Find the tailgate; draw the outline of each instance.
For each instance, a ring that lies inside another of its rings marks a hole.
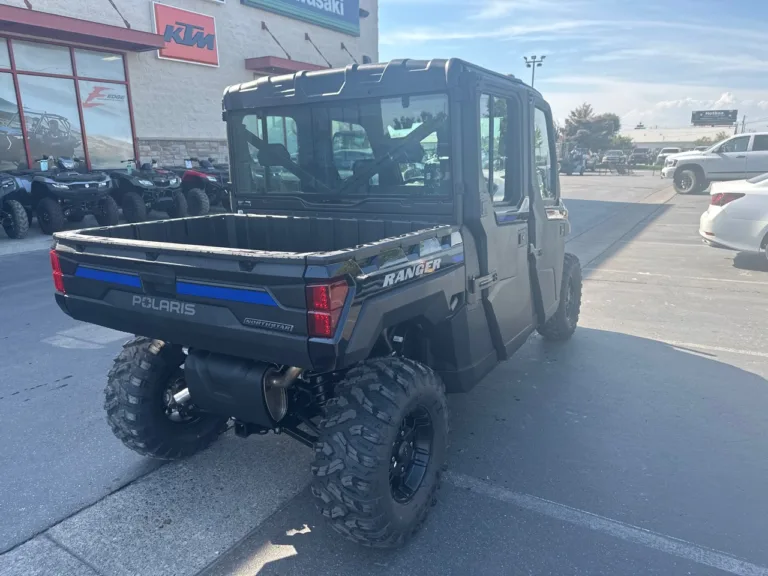
[[[304,279],[305,259],[302,255],[261,253],[253,251],[225,251],[200,246],[170,250],[154,246],[150,249],[113,245],[95,237],[83,244],[57,238],[56,250],[62,271],[65,293],[56,292],[56,299],[63,311],[75,319],[130,333],[168,341],[183,346],[288,365],[312,368],[308,350],[306,299]]]

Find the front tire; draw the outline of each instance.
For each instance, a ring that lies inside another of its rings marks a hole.
[[[12,239],[21,239],[27,236],[29,228],[29,222],[26,210],[17,200],[6,200],[4,208],[0,212],[5,212],[6,216],[2,221],[2,225],[8,237]]]
[[[575,255],[566,253],[564,259],[559,306],[554,315],[542,326],[537,329],[545,339],[559,341],[569,339],[576,329],[580,313],[582,290],[582,275],[579,260]]]
[[[97,209],[94,213],[95,218],[100,226],[113,226],[119,224],[119,209],[116,202],[112,196],[107,195],[99,200]]]
[[[65,218],[63,210],[59,202],[54,199],[49,197],[45,197],[38,203],[36,211],[39,225],[43,233],[49,235],[62,230],[65,228]]]
[[[199,188],[193,188],[187,191],[186,196],[188,207],[189,216],[201,216],[209,213],[210,209],[210,200],[205,191]]]
[[[443,382],[431,369],[408,358],[387,357],[367,360],[349,371],[345,380],[336,386],[336,397],[326,403],[326,413],[320,424],[320,432],[311,469],[313,474],[311,489],[320,510],[334,529],[347,539],[367,547],[390,548],[404,544],[422,526],[435,499],[448,444],[448,410]]]
[[[186,198],[181,191],[175,191],[173,194],[173,201],[172,206],[168,208],[167,213],[170,218],[182,218],[188,216],[188,206]]]
[[[143,337],[137,337],[125,344],[108,375],[108,381],[105,391],[105,407],[108,422],[114,434],[125,446],[142,455],[158,459],[169,460],[187,457],[209,446],[225,430],[228,418],[206,414],[196,414],[186,420],[180,415],[175,421],[168,412],[167,396],[184,388],[182,366],[185,356],[181,348],[164,342]]]
[[[125,220],[130,223],[136,223],[145,221],[147,218],[147,212],[146,205],[141,195],[133,191],[127,191],[123,193],[121,200],[121,204]]]
[[[683,195],[688,194],[695,194],[704,190],[709,185],[703,173],[700,170],[692,168],[686,168],[678,171],[674,174],[673,182],[674,188],[676,192]]]

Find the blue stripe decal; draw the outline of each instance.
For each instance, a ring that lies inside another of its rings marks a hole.
[[[139,277],[135,275],[109,271],[83,266],[78,266],[75,273],[75,277],[83,278],[138,288],[141,288],[141,282]]]
[[[184,295],[215,299],[220,300],[234,301],[276,307],[277,303],[270,294],[264,291],[231,288],[176,281],[176,291],[178,295]]]
[[[452,256],[452,258],[451,258],[454,263],[459,263],[464,261],[464,255],[462,254],[459,254]]]

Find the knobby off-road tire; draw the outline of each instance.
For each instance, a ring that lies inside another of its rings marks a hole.
[[[402,545],[421,527],[434,503],[447,450],[448,436],[448,412],[444,387],[439,377],[430,369],[410,359],[394,357],[367,360],[350,370],[345,380],[336,386],[336,396],[327,403],[311,469],[313,474],[312,491],[322,515],[328,519],[332,527],[347,539],[369,547],[388,548]],[[429,445],[429,459],[425,466],[407,469],[416,473],[416,480],[424,472],[410,499],[404,499],[402,491],[395,489],[390,474],[408,457],[402,450],[423,457],[423,448]],[[411,436],[402,429],[407,416],[417,414],[422,424],[428,416],[431,427],[431,442],[425,442],[425,427],[417,428],[421,433]],[[422,451],[410,449],[400,439],[410,437]]]
[[[188,207],[189,216],[198,216],[208,214],[210,210],[210,200],[205,191],[199,188],[193,188],[188,190],[186,194]]]
[[[111,226],[119,224],[119,208],[116,202],[112,196],[108,195],[99,200],[97,208],[94,213],[95,218],[100,226]]]
[[[133,191],[127,191],[122,194],[121,203],[124,219],[130,223],[136,223],[145,221],[147,218],[147,212],[146,205],[141,195]]]
[[[164,342],[143,337],[137,337],[125,344],[122,351],[116,358],[108,376],[108,381],[105,391],[105,408],[109,425],[116,437],[132,450],[142,455],[158,459],[171,460],[189,456],[209,446],[226,428],[228,418],[205,414],[200,414],[190,420],[177,422],[171,420],[165,412],[164,396],[168,390],[169,384],[181,374],[180,365],[184,362],[185,356],[181,348]]]
[[[554,315],[542,326],[538,327],[538,332],[548,340],[566,340],[571,337],[577,326],[580,311],[582,291],[582,279],[581,266],[576,255],[565,253],[559,305]]]
[[[7,218],[3,220],[2,225],[5,232],[10,239],[21,239],[27,236],[29,228],[29,222],[27,213],[22,204],[15,200],[6,200],[0,212],[6,212]]]
[[[188,216],[188,206],[186,198],[180,190],[173,193],[173,204],[168,208],[167,213],[170,218],[182,218]]]
[[[49,235],[64,229],[66,225],[65,216],[60,204],[54,198],[46,197],[41,199],[37,206],[36,211],[39,225],[43,233]]]

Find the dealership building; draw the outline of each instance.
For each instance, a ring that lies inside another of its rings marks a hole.
[[[118,167],[123,160],[138,158],[143,162],[156,158],[161,165],[179,165],[192,156],[228,162],[225,126],[221,119],[221,99],[224,87],[264,76],[378,61],[378,0],[111,0],[14,0],[0,5],[0,170],[31,164],[44,155],[82,157],[94,168]]]

